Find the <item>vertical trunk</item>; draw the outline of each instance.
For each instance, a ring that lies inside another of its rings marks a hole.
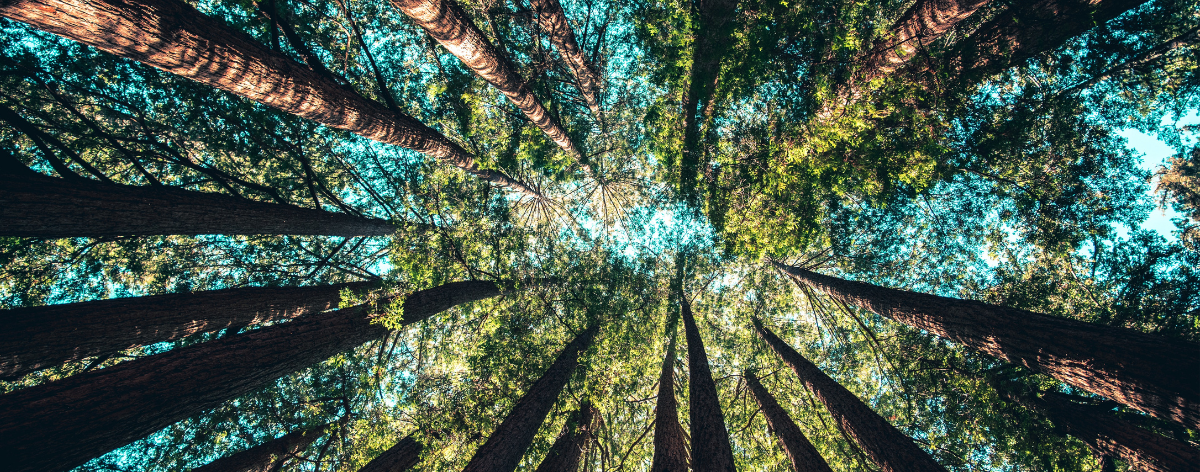
[[[716,389],[715,383],[712,378],[705,350],[686,297],[680,293],[680,300],[688,349],[690,413],[690,435],[692,443],[692,468],[697,472],[732,472],[736,470],[727,432]]]
[[[858,83],[864,83],[890,74],[902,67],[920,51],[937,40],[961,21],[967,18],[980,8],[988,4],[992,0],[918,0],[892,25],[889,37],[877,42],[863,59],[862,68],[858,73]]]
[[[255,287],[125,298],[6,310],[0,310],[0,324],[6,327],[0,334],[0,376],[11,378],[25,373],[92,356],[107,356],[123,350],[181,338],[191,335],[290,319],[306,314],[338,307],[341,289],[364,289],[370,285],[362,282],[308,287]]]
[[[565,131],[533,94],[525,80],[521,78],[507,58],[493,46],[461,7],[452,0],[392,0],[392,4],[413,20],[449,51],[480,77],[490,83],[513,102],[527,117],[555,143],[573,157],[578,157],[579,153]]]
[[[0,236],[56,238],[143,235],[183,235],[216,234],[241,235],[270,234],[350,236],[374,236],[390,234],[396,230],[391,222],[286,205],[253,201],[226,195],[205,193],[160,186],[137,187],[77,179],[73,180],[30,174],[0,174]]]
[[[229,456],[218,459],[206,465],[191,470],[191,472],[270,472],[279,469],[283,462],[294,456],[322,436],[329,425],[324,425],[313,429],[294,431],[278,438]]]
[[[677,401],[675,397],[674,382],[674,365],[676,358],[676,328],[674,323],[669,323],[670,341],[663,362],[659,382],[658,396],[656,401],[655,428],[653,441],[654,451],[650,472],[688,472],[689,462],[684,431],[679,421]]]
[[[785,273],[847,304],[869,310],[894,320],[954,341],[989,355],[1045,373],[1071,385],[1114,400],[1162,419],[1179,422],[1191,428],[1200,427],[1200,376],[1178,374],[1182,372],[1200,372],[1200,345],[1121,328],[1098,325],[1016,309],[976,302],[892,289],[826,276],[802,269],[775,263]]]
[[[374,140],[418,151],[494,184],[541,199],[541,195],[524,184],[498,171],[480,169],[471,154],[439,133],[410,117],[364,97],[349,87],[336,82],[329,76],[299,63],[177,0],[13,0],[0,3],[0,16],[23,22],[42,30],[218,88],[265,105]]]
[[[577,472],[580,460],[586,453],[594,439],[601,420],[599,410],[586,400],[581,404],[579,409],[573,412],[547,455],[537,468],[535,472]]]
[[[358,472],[402,472],[410,468],[418,463],[423,445],[412,437],[408,435],[393,446],[361,468]]]
[[[699,149],[700,139],[699,128],[709,115],[711,101],[714,95],[720,70],[720,63],[732,45],[732,36],[734,25],[733,17],[738,0],[700,0],[696,6],[699,26],[694,35],[691,70],[689,75],[688,88],[683,104],[684,126],[684,141],[680,164],[679,185],[680,194],[690,201],[695,199],[697,174],[704,153]]]
[[[526,450],[536,435],[537,431],[578,365],[580,354],[590,346],[598,331],[598,325],[593,325],[585,330],[566,346],[546,372],[533,384],[500,425],[492,433],[488,439],[475,453],[463,472],[502,472],[515,470]]]
[[[826,375],[817,367],[763,326],[758,319],[753,318],[754,327],[760,337],[777,353],[821,403],[825,405],[830,414],[843,432],[855,441],[871,460],[885,472],[945,472],[944,468],[933,460],[929,455],[914,444],[912,440],[895,428],[848,390]]]
[[[578,43],[559,0],[529,0],[536,15],[536,20],[541,30],[546,33],[570,67],[577,81],[581,93],[594,117],[599,118],[600,114],[599,105],[597,96],[600,84],[600,76],[593,65],[587,60],[585,55]]]
[[[388,329],[372,321],[370,307],[363,306],[307,315],[296,320],[229,337],[185,347],[17,391],[0,396],[0,455],[10,458],[10,471],[47,471],[68,470],[109,451],[125,445],[169,425],[271,384],[275,380],[386,334]],[[419,321],[406,319],[405,324]]]
[[[745,376],[748,385],[767,421],[770,429],[777,437],[794,470],[798,472],[832,472],[829,466],[799,428],[771,394],[764,388],[757,377],[751,372],[747,370]]]

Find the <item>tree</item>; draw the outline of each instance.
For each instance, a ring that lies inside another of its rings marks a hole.
[[[598,409],[586,400],[580,403],[580,408],[571,413],[549,452],[536,469],[537,472],[574,472],[578,470],[581,458],[586,454],[594,439],[601,420],[601,414]]]
[[[318,427],[292,432],[278,438],[226,457],[218,459],[206,465],[193,469],[192,472],[268,472],[280,470],[283,464],[309,445],[324,435],[331,425],[326,424]]]
[[[679,293],[680,305],[688,348],[690,416],[691,464],[694,471],[735,471],[734,460],[715,384],[713,380],[704,346],[690,308],[690,304],[685,294]]]
[[[748,370],[743,374],[749,388],[765,417],[770,428],[777,437],[794,470],[798,472],[806,471],[811,472],[831,471],[829,466],[795,423],[774,397],[762,385],[758,378]]]
[[[542,32],[547,34],[569,66],[576,79],[579,90],[596,120],[601,117],[598,94],[602,84],[602,79],[594,64],[589,61],[577,41],[574,33],[559,0],[531,0],[535,18]]]
[[[650,472],[685,472],[690,468],[684,431],[679,421],[677,401],[675,397],[674,376],[675,353],[677,334],[677,324],[669,323],[667,332],[670,340],[665,353],[659,378],[654,420],[653,455]]]
[[[703,0],[698,2],[696,11],[698,27],[694,33],[691,70],[689,76],[686,95],[683,104],[683,117],[684,139],[679,168],[679,193],[689,199],[695,198],[697,173],[704,153],[700,148],[700,127],[710,114],[713,98],[720,73],[721,61],[732,45],[732,36],[735,25],[734,14],[738,0]]]
[[[410,468],[418,463],[423,445],[410,435],[404,438],[362,467],[358,472],[401,472]]]
[[[920,52],[950,31],[959,23],[972,15],[979,9],[988,5],[992,0],[918,0],[901,15],[889,28],[889,36],[879,39],[862,59],[862,67],[857,73],[856,80],[862,84],[887,75],[901,68]]]

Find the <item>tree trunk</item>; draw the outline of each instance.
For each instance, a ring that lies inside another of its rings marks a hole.
[[[520,77],[515,68],[489,41],[460,6],[452,0],[392,0],[392,4],[424,29],[445,48],[479,76],[491,84],[507,97],[541,130],[555,143],[573,157],[578,158],[580,154],[566,132],[533,94],[525,80]]]
[[[188,235],[211,234],[243,235],[270,234],[349,236],[375,236],[391,234],[397,228],[389,221],[272,203],[258,202],[226,195],[205,193],[160,186],[130,186],[78,179],[73,180],[30,174],[0,174],[0,236],[55,238],[145,235]]]
[[[559,52],[568,64],[577,80],[580,92],[595,118],[600,118],[600,112],[597,94],[600,86],[600,76],[593,65],[587,60],[585,55],[578,43],[559,0],[529,0],[536,15],[536,21],[540,28],[555,45]]]
[[[254,40],[246,35],[178,0],[11,0],[0,3],[0,15],[29,24],[39,29],[215,87],[271,107],[374,140],[421,152],[494,184],[540,199],[545,198],[523,183],[497,171],[480,169],[471,154],[441,134],[410,117],[364,97],[351,88]]]
[[[341,289],[361,290],[370,287],[369,283],[360,282],[308,287],[255,287],[113,299],[6,310],[0,310],[0,324],[6,327],[0,334],[0,376],[11,378],[33,371],[93,356],[106,356],[127,349],[180,339],[190,335],[279,321],[338,307]]]
[[[854,440],[870,459],[885,472],[942,472],[946,470],[902,433],[875,412],[852,393],[825,374],[817,367],[763,326],[758,319],[753,318],[754,327],[760,337],[776,352],[820,402],[824,404],[836,423],[845,434]]]
[[[462,472],[502,472],[515,470],[542,423],[578,365],[579,355],[590,346],[598,331],[598,325],[593,325],[582,332],[562,350],[548,370],[533,384],[500,425],[492,433],[486,442],[477,451]]]
[[[191,472],[271,472],[279,469],[283,462],[293,457],[324,434],[329,424],[307,430],[294,431],[278,438],[229,456],[218,459],[206,465],[191,470]]]
[[[415,292],[406,298],[402,306],[404,324],[410,324],[423,320],[434,314],[439,313],[457,305],[499,296],[502,292],[499,284],[489,281],[462,281],[448,283],[432,288]]]
[[[747,369],[745,376],[749,388],[761,409],[770,429],[777,437],[794,470],[798,472],[832,472],[830,467],[783,408],[779,404],[776,400],[762,385],[757,377]]]
[[[1200,376],[1179,374],[1183,372],[1200,372],[1200,345],[1122,328],[1099,325],[989,304],[892,289],[826,276],[799,268],[775,263],[785,273],[845,303],[869,310],[891,319],[954,341],[982,352],[1054,377],[1068,384],[1111,399],[1159,418],[1178,422],[1193,428],[1200,427]]]
[[[686,297],[680,293],[682,313],[688,349],[690,413],[690,426],[692,469],[697,472],[732,472],[736,470],[731,447],[716,389],[715,383],[712,378],[705,350]]]
[[[423,445],[412,437],[408,435],[393,446],[361,468],[358,472],[402,472],[410,468],[418,463]]]
[[[585,400],[581,404],[579,409],[573,412],[547,455],[537,468],[535,472],[577,472],[580,460],[586,453],[594,439],[601,419],[599,410],[589,402]]]
[[[674,389],[674,365],[676,358],[676,333],[673,328],[669,334],[670,340],[662,365],[655,413],[654,452],[650,472],[687,472],[690,468],[684,431],[679,422],[677,402]],[[672,328],[677,325],[670,323]]]
[[[383,325],[373,322],[369,305],[307,315],[292,321],[131,361],[92,372],[80,374],[0,396],[0,454],[11,461],[9,471],[65,471],[176,422],[218,406],[231,399],[261,389],[279,378],[389,333]],[[404,324],[420,321],[406,318]]]
[[[684,139],[679,178],[679,192],[689,201],[694,200],[696,193],[696,178],[703,154],[700,148],[700,125],[707,119],[720,71],[720,63],[732,45],[732,35],[735,24],[733,18],[738,0],[699,0],[697,4],[699,26],[694,35],[692,60],[687,93],[683,104],[684,126]]]
[[[862,68],[857,75],[858,84],[862,84],[890,74],[902,67],[920,51],[939,39],[961,21],[967,18],[980,8],[988,4],[992,0],[918,0],[890,28],[891,36],[878,41],[863,59]]]

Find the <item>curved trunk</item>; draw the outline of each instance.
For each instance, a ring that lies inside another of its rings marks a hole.
[[[410,468],[418,463],[423,445],[412,437],[408,435],[393,446],[361,468],[358,472],[402,472]]]
[[[698,472],[732,472],[736,470],[730,443],[714,382],[712,378],[706,354],[686,296],[680,294],[682,314],[688,347],[690,414],[690,433],[692,448],[692,469]]]
[[[218,88],[265,105],[374,140],[421,152],[494,184],[541,199],[541,195],[524,184],[500,172],[479,168],[472,155],[441,134],[414,119],[367,98],[328,76],[267,47],[240,32],[178,0],[13,0],[0,3],[0,16],[23,22],[42,30]]]
[[[893,289],[821,275],[807,270],[775,263],[777,267],[792,277],[845,303],[869,310],[891,319],[954,341],[984,353],[1049,375],[1068,384],[1111,399],[1159,418],[1178,422],[1193,428],[1200,427],[1200,376],[1178,374],[1182,372],[1200,372],[1200,346],[1129,329],[1099,325],[968,300],[963,300]]]
[[[13,377],[29,372],[93,356],[106,356],[131,348],[180,339],[189,335],[232,329],[295,318],[299,316],[338,307],[342,289],[360,290],[369,287],[370,283],[359,282],[307,287],[255,287],[101,300],[67,304],[0,310],[0,325],[7,326],[0,334],[0,376]]]
[[[770,393],[764,388],[759,380],[754,374],[747,370],[744,375],[750,390],[763,413],[770,429],[776,436],[780,443],[794,470],[798,472],[833,472],[827,463],[787,413]]]
[[[656,400],[655,428],[653,441],[654,451],[650,472],[688,472],[689,464],[685,435],[678,416],[678,407],[674,387],[674,363],[676,359],[676,334],[673,330],[670,334],[670,341],[662,365],[659,382],[658,396]]]
[[[564,426],[562,431],[543,460],[539,465],[535,472],[577,472],[580,460],[586,453],[594,439],[601,420],[599,410],[586,400],[581,403],[580,408],[572,413]]]
[[[208,464],[191,470],[191,472],[270,472],[279,470],[283,463],[300,452],[323,435],[330,425],[324,425],[313,429],[294,431],[278,438],[226,457],[218,459]]]
[[[684,125],[684,141],[680,163],[679,184],[679,193],[689,200],[695,199],[697,177],[703,153],[699,148],[700,140],[699,128],[709,115],[720,71],[720,63],[732,45],[733,17],[738,0],[701,0],[697,3],[698,25],[693,43],[692,59],[687,92],[683,105]]]
[[[598,93],[601,81],[600,76],[596,69],[586,58],[584,53],[578,44],[574,33],[566,17],[559,0],[529,0],[536,15],[536,21],[540,28],[555,45],[559,52],[568,64],[577,80],[579,89],[594,117],[599,118],[600,114],[598,99]]]
[[[763,326],[758,319],[753,318],[754,327],[760,337],[777,353],[821,403],[825,406],[836,423],[845,434],[855,441],[867,456],[885,472],[945,472],[945,468],[938,464],[924,451],[915,445],[911,439],[895,428],[852,393],[825,374],[817,367]]]

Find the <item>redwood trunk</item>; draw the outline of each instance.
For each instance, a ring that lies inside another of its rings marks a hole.
[[[1099,325],[968,300],[963,300],[886,288],[864,283],[844,280],[776,263],[779,268],[795,278],[847,304],[856,306],[948,339],[1009,362],[1019,364],[1054,377],[1068,384],[1114,400],[1159,418],[1178,422],[1193,428],[1200,427],[1200,376],[1179,374],[1200,372],[1200,345],[1122,328]]]
[[[714,95],[720,71],[720,63],[732,45],[733,17],[738,0],[700,0],[697,4],[699,26],[694,36],[691,68],[686,96],[683,103],[684,125],[684,142],[679,177],[680,193],[689,199],[694,199],[697,174],[703,153],[700,149],[700,126],[709,114],[711,101]]]
[[[670,340],[662,365],[655,413],[654,452],[650,472],[688,472],[689,462],[684,431],[679,421],[678,408],[674,387],[674,365],[676,358],[676,336],[674,330],[669,334]]]
[[[848,390],[826,375],[817,367],[767,329],[755,318],[753,322],[758,335],[777,353],[821,403],[825,406],[836,423],[845,434],[855,441],[868,457],[885,472],[945,472],[944,468],[933,460],[929,455],[914,444],[912,440],[895,428]]]
[[[329,425],[324,425],[313,429],[296,431],[254,447],[214,461],[206,465],[191,470],[191,472],[270,472],[279,470],[283,463],[300,452],[323,435]]]
[[[745,377],[748,385],[767,421],[769,428],[776,436],[780,443],[794,470],[798,472],[832,472],[832,470],[788,414],[762,385],[757,377],[749,371],[745,371]]]
[[[279,378],[387,334],[387,328],[373,322],[367,305],[313,314],[288,322],[225,338],[186,347],[51,382],[0,396],[0,454],[10,462],[9,471],[65,471],[181,420],[216,407],[229,400],[267,386]],[[405,324],[420,321],[405,319]]]
[[[690,433],[692,448],[692,469],[697,472],[732,472],[736,470],[727,432],[716,389],[715,383],[712,378],[705,350],[686,297],[681,294],[681,306],[688,349],[690,413]]]
[[[515,67],[493,46],[461,7],[452,0],[392,0],[392,4],[424,29],[437,41],[479,76],[491,84],[507,97],[541,130],[555,143],[573,157],[578,157],[579,153],[567,133],[534,95],[525,81],[516,71]]]
[[[418,463],[423,445],[412,437],[412,435],[404,438],[383,453],[361,468],[358,472],[401,472],[410,468]]]
[[[561,55],[565,59],[577,80],[580,92],[592,113],[596,118],[600,117],[599,105],[597,96],[600,83],[600,77],[594,66],[587,60],[585,55],[578,43],[559,0],[529,0],[536,15],[536,20],[540,28],[555,45]]]
[[[992,0],[918,0],[891,27],[891,36],[880,41],[869,51],[858,74],[858,80],[863,83],[888,75],[903,66],[921,50],[939,39],[961,21],[967,18],[980,8],[988,4]]]
[[[13,377],[29,372],[93,356],[106,356],[126,349],[179,339],[191,335],[290,319],[306,314],[339,307],[341,289],[365,289],[369,283],[347,283],[334,285],[277,288],[257,287],[114,299],[6,310],[0,310],[0,324],[6,327],[0,334],[0,376]]]
[[[410,324],[423,320],[434,314],[439,313],[457,305],[499,296],[501,292],[501,288],[497,283],[489,281],[463,281],[448,283],[428,289],[416,292],[408,296],[403,303],[403,323]]]
[[[578,410],[574,411],[568,419],[562,431],[546,456],[537,468],[535,472],[576,472],[579,467],[580,460],[586,453],[595,437],[596,431],[600,423],[600,411],[589,402],[583,401]]]
[[[178,0],[8,0],[0,4],[0,15],[29,24],[39,29],[215,87],[268,106],[371,139],[421,152],[494,184],[540,198],[540,194],[503,173],[479,168],[473,156],[441,134],[410,117],[364,97],[351,88],[254,40],[246,35]]]
[[[579,355],[590,346],[598,330],[598,326],[594,325],[585,330],[566,346],[543,376],[533,384],[500,425],[492,433],[488,439],[475,453],[463,472],[502,472],[515,470],[542,423],[578,365]]]
[[[270,234],[352,236],[375,236],[392,234],[396,228],[388,221],[286,205],[253,201],[226,195],[205,193],[160,186],[130,186],[80,179],[70,180],[26,173],[0,175],[0,236],[55,238],[145,235],[188,235],[211,234],[243,235]]]

